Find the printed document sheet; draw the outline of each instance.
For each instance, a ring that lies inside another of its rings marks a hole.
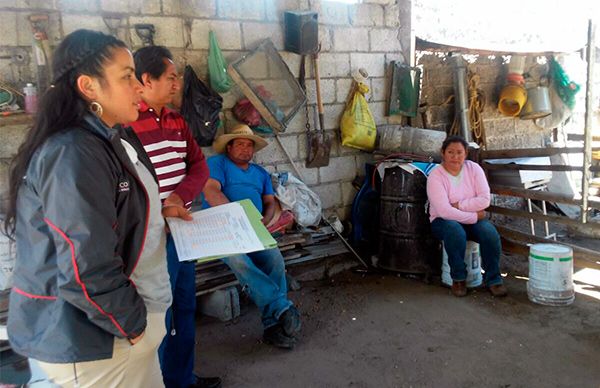
[[[238,202],[233,202],[192,213],[193,221],[186,221],[176,218],[167,219],[180,261],[222,257],[234,254],[245,253],[263,250],[265,246],[260,240],[251,224],[243,207]]]

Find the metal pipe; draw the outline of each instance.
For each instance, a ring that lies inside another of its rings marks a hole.
[[[535,236],[535,223],[533,218],[530,218],[530,226],[531,234]],[[529,213],[533,213],[532,204],[531,199],[528,198],[527,200],[528,210]]]
[[[460,118],[461,127],[460,132],[462,137],[469,142],[472,141],[470,125],[468,115],[468,102],[467,79],[467,71],[466,64],[463,57],[459,54],[453,56],[454,60],[455,70],[454,85],[456,114]]]
[[[582,224],[587,222],[588,208],[589,185],[591,177],[591,172],[589,168],[591,164],[592,156],[591,148],[592,142],[593,87],[593,81],[595,54],[595,26],[591,18],[588,23],[588,38],[586,58],[587,62],[586,99],[585,117],[584,126],[584,150],[582,182],[582,195],[581,220]]]

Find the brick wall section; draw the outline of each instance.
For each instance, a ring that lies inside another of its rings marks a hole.
[[[88,28],[110,33],[101,16],[107,14],[121,18],[115,34],[135,49],[142,45],[132,26],[137,23],[153,23],[156,29],[155,43],[169,47],[174,53],[177,65],[182,69],[187,64],[192,65],[200,77],[207,78],[208,33],[211,29],[215,32],[227,61],[235,60],[255,47],[258,41],[270,37],[293,73],[297,76],[300,58],[297,54],[283,52],[283,10],[314,10],[319,12],[319,34],[322,45],[320,68],[325,115],[325,130],[334,139],[330,166],[317,169],[303,168],[307,152],[306,143],[304,109],[298,113],[281,136],[283,143],[301,170],[307,183],[321,196],[325,208],[330,212],[335,211],[343,218],[348,218],[355,191],[351,184],[355,176],[364,174],[364,164],[372,155],[340,146],[339,120],[351,87],[351,72],[363,66],[373,77],[368,81],[372,91],[368,99],[377,124],[386,124],[396,120],[385,116],[388,82],[385,69],[388,62],[402,58],[402,49],[399,38],[400,12],[407,0],[364,0],[361,4],[351,5],[325,0],[46,0],[4,0],[0,5],[0,56],[8,54],[14,47],[20,47],[30,52],[31,36],[26,18],[31,13],[46,12],[50,14],[50,45],[56,45],[68,33],[78,28]],[[12,66],[8,60],[0,59],[0,78],[20,88],[35,78],[33,63],[27,66]],[[269,171],[292,170],[289,161],[271,136],[268,148],[256,155],[256,160],[266,166]],[[235,87],[224,95],[224,118],[228,128],[235,123],[230,109],[243,94]],[[314,105],[316,101],[312,71],[309,65],[307,83],[309,104]],[[4,163],[10,155],[2,154],[0,162]],[[0,169],[0,179],[5,173],[5,163]],[[5,188],[1,188],[0,197],[5,198]]]
[[[503,58],[484,55],[480,55],[476,59],[469,55],[469,69],[480,76],[480,86],[486,97],[486,104],[482,115],[487,138],[488,149],[534,148],[542,146],[551,137],[551,132],[536,126],[532,120],[522,120],[501,115],[496,108],[500,91],[504,83],[506,72]],[[448,101],[448,97],[454,95],[453,76],[453,67],[450,61],[441,53],[431,53],[419,52],[417,56],[418,60],[417,64],[423,68],[422,81],[421,103],[427,103],[426,121],[429,128],[447,131],[451,127],[455,114],[454,100]],[[416,119],[417,127],[422,125],[421,116]]]

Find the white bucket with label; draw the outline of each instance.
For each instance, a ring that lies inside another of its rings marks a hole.
[[[479,244],[472,241],[467,241],[464,260],[466,265],[467,272],[466,285],[469,288],[479,287],[482,283],[481,262]],[[442,283],[451,286],[452,284],[452,280],[450,272],[450,267],[448,263],[448,256],[444,247],[443,251],[442,274]]]
[[[544,305],[557,306],[570,305],[574,300],[575,296],[572,278],[573,272],[573,252],[570,247],[558,244],[535,244],[530,246],[529,263],[529,280],[527,283],[527,291],[529,299],[533,302]]]

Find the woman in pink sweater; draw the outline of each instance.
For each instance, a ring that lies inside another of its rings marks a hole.
[[[499,269],[499,260],[501,252],[500,238],[495,228],[485,217],[485,210],[490,204],[490,189],[483,171],[479,165],[466,159],[468,144],[461,136],[449,136],[441,147],[443,162],[430,173],[427,183],[427,192],[430,204],[430,218],[432,230],[435,237],[443,241],[447,255],[453,281],[452,288],[453,295],[460,297],[467,294],[466,282],[467,272],[464,260],[467,239],[479,243],[484,273],[484,282],[494,296],[504,296],[508,293],[502,282]]]

